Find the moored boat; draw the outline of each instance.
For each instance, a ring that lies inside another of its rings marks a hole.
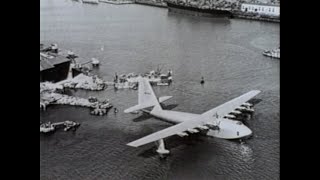
[[[199,16],[214,17],[233,17],[233,16],[230,10],[225,8],[221,8],[205,6],[203,7],[193,6],[189,4],[185,3],[184,4],[174,3],[166,0],[169,11],[170,12],[182,13],[187,14]]]
[[[97,0],[82,0],[83,3],[94,4],[99,4],[99,1]]]

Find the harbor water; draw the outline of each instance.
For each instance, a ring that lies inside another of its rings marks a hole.
[[[120,111],[115,114],[112,108],[106,116],[92,116],[89,109],[64,105],[54,105],[47,107],[46,111],[40,113],[40,121],[45,122],[57,122],[69,120],[81,123],[80,127],[74,132],[57,131],[47,135],[40,134],[40,180],[59,179],[65,180],[76,179],[173,179],[279,179],[279,173],[280,79],[280,61],[261,55],[264,50],[279,47],[279,23],[264,22],[239,19],[224,19],[197,17],[180,14],[169,13],[167,9],[133,4],[117,6],[112,4],[100,3],[99,5],[85,4],[70,0],[40,0],[40,40],[46,44],[57,43],[60,49],[71,50],[80,57],[79,61],[85,62],[93,58],[99,59],[101,65],[92,71],[105,80],[113,81],[114,73],[147,72],[160,66],[165,74],[170,68],[173,72],[173,82],[171,86],[154,87],[155,93],[160,96],[174,96],[165,103],[167,109],[196,113],[202,113],[244,93],[254,89],[263,91],[255,98],[261,100],[255,107],[255,112],[251,120],[246,121],[247,126],[254,132],[253,137],[242,144],[238,142],[201,136],[182,138],[174,136],[166,139],[166,145],[172,153],[166,160],[160,160],[155,151],[155,147],[153,143],[137,148],[126,146],[127,143],[172,125],[150,117],[133,114],[124,114],[123,110],[137,103],[137,91],[126,89],[114,91],[113,86],[101,91],[71,90],[68,94],[85,98],[94,96],[101,100],[108,99]],[[205,83],[200,85],[201,77],[204,77]]]

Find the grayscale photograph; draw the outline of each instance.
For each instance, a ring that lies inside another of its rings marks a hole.
[[[40,0],[40,180],[220,180],[240,180],[280,179],[280,0]]]

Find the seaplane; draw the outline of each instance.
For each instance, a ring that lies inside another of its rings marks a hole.
[[[129,113],[140,111],[147,113],[161,120],[174,124],[173,126],[167,128],[151,134],[129,143],[126,145],[133,147],[138,147],[150,143],[155,142],[159,148],[155,151],[162,157],[165,157],[171,152],[165,148],[164,138],[176,135],[182,137],[201,132],[208,136],[225,139],[241,139],[251,135],[252,131],[240,121],[229,119],[235,116],[231,114],[240,114],[243,110],[248,111],[252,111],[252,107],[253,105],[247,102],[262,91],[257,90],[253,90],[244,94],[225,103],[201,114],[188,113],[169,110],[164,110],[161,105],[162,102],[172,98],[172,96],[165,96],[157,98],[148,80],[141,77],[138,81],[138,104],[123,111]],[[151,108],[153,110],[146,110]]]

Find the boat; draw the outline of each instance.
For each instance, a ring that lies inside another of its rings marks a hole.
[[[98,59],[94,58],[92,58],[92,62],[91,62],[93,66],[99,66],[100,62]]]
[[[169,83],[158,82],[156,85],[159,86],[169,86]]]
[[[65,129],[64,127],[64,131],[69,131],[71,129],[76,130],[76,128],[80,126],[80,123],[78,123],[71,121],[65,121],[64,123]]]
[[[174,12],[178,13],[189,14],[198,16],[213,17],[233,17],[233,15],[229,9],[217,8],[210,7],[208,6],[204,7],[200,7],[196,5],[193,5],[185,3],[180,3],[178,4],[173,2],[167,1],[166,0],[169,12]]]
[[[118,82],[114,84],[114,87],[117,89],[133,89],[137,86],[135,82],[131,82],[125,81],[127,82]]]
[[[51,132],[55,130],[55,127],[49,122],[47,123],[40,124],[40,133],[46,133]]]
[[[142,75],[136,75],[133,73],[119,75],[115,75],[114,80],[114,87],[117,89],[132,89],[137,90],[138,88],[138,82],[139,78],[143,77],[147,78],[152,86],[169,86],[172,82],[172,70],[169,70],[168,73],[164,74],[160,73],[161,70],[159,68],[157,71],[153,70],[149,72]]]
[[[82,0],[83,3],[94,4],[99,4],[99,1],[97,0]]]
[[[269,50],[265,50],[262,54],[269,57],[274,58],[279,58],[280,60],[280,48],[276,48],[278,49]]]
[[[89,75],[91,70],[88,66],[84,66],[81,64],[72,64],[71,70],[72,72],[72,76],[73,78],[81,74]]]
[[[44,47],[40,43],[40,82],[47,82],[45,81],[54,82],[58,82],[64,80],[68,77],[69,69],[71,62],[72,61],[65,56],[60,53],[57,44],[53,44],[49,47]]]

